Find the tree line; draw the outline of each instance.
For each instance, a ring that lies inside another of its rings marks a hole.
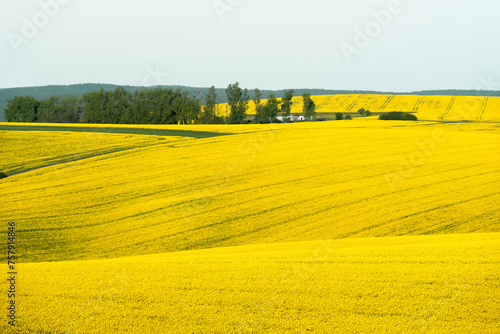
[[[42,100],[38,100],[30,96],[17,96],[9,100],[4,112],[7,122],[71,123],[83,122],[88,123],[123,124],[219,124],[223,123],[238,124],[247,123],[247,113],[250,99],[248,90],[240,88],[238,82],[225,88],[225,97],[217,96],[217,90],[213,85],[204,95],[188,93],[184,91],[161,87],[137,90],[132,92],[128,91],[122,87],[118,87],[113,91],[100,90],[83,94],[81,97],[67,96],[52,96]],[[264,123],[277,122],[280,114],[285,122],[290,115],[294,90],[286,91],[284,97],[278,100],[272,93],[266,103],[261,102],[262,93],[259,89],[255,89],[253,98],[256,108],[256,114],[252,122],[257,123]],[[303,93],[304,108],[303,112],[308,119],[314,119],[316,106],[308,93]],[[223,117],[220,108],[224,97],[229,107],[229,114]]]

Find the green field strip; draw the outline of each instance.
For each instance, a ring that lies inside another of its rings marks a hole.
[[[165,129],[128,128],[114,127],[84,127],[62,126],[34,126],[12,125],[0,125],[0,131],[48,131],[71,132],[82,132],[99,133],[120,134],[144,135],[165,136],[188,137],[199,139],[215,137],[219,136],[232,135],[232,133],[225,133],[202,131],[179,130]]]

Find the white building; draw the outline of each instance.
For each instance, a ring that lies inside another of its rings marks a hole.
[[[309,119],[302,115],[293,115],[287,116],[279,115],[276,117],[279,121],[283,122],[287,117],[289,122],[297,122],[309,120]]]

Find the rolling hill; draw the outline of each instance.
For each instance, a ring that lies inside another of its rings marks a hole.
[[[320,95],[311,97],[317,106],[316,112],[321,116],[331,120],[335,113],[343,113],[357,116],[359,109],[369,110],[375,114],[396,111],[413,113],[421,120],[463,121],[467,120],[500,121],[500,97],[458,96],[440,96],[406,95],[362,94],[351,94],[347,95]],[[291,114],[303,114],[303,104],[302,97],[293,97]],[[227,103],[218,105],[217,111],[220,116],[228,116],[231,111]],[[249,104],[248,115],[255,115],[255,104],[252,100]],[[263,100],[261,104],[265,104],[267,100]]]
[[[205,248],[289,241],[305,241],[328,235],[333,239],[349,237],[367,237],[443,233],[492,232],[497,230],[499,166],[496,162],[500,152],[498,124],[446,124],[425,122],[409,123],[357,119],[353,121],[275,125],[223,126],[192,126],[183,128],[229,135],[200,138],[185,136],[153,136],[98,132],[34,131],[32,126],[25,131],[6,131],[1,170],[13,175],[22,161],[34,171],[8,177],[0,184],[0,193],[4,201],[0,214],[8,220],[16,220],[22,227],[23,262],[106,258]],[[166,130],[179,129],[174,126],[160,126]]]
[[[97,333],[133,332],[150,333],[230,333],[323,332],[340,333],[497,332],[500,249],[500,198],[499,185],[500,123],[493,120],[458,123],[435,121],[405,122],[380,121],[370,117],[343,121],[260,125],[184,125],[0,124],[0,169],[10,176],[0,180],[1,214],[5,222],[16,221],[18,327],[12,328],[2,321],[0,331],[18,333],[34,332]],[[8,282],[3,279],[0,288],[8,292]],[[6,240],[7,227],[0,234]]]
[[[498,274],[500,233],[475,234],[332,240],[245,246],[101,260],[20,264],[19,269],[19,325],[12,333],[282,333],[460,333],[498,333]],[[2,280],[0,288],[6,292],[6,281]],[[6,324],[2,322],[0,328],[5,334]]]

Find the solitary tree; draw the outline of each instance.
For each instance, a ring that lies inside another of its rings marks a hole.
[[[337,120],[342,120],[344,119],[344,115],[342,113],[338,112],[335,114]]]
[[[314,119],[316,115],[316,106],[314,102],[311,98],[309,93],[306,92],[302,94],[303,100],[303,111],[304,113],[306,118],[309,118]]]

